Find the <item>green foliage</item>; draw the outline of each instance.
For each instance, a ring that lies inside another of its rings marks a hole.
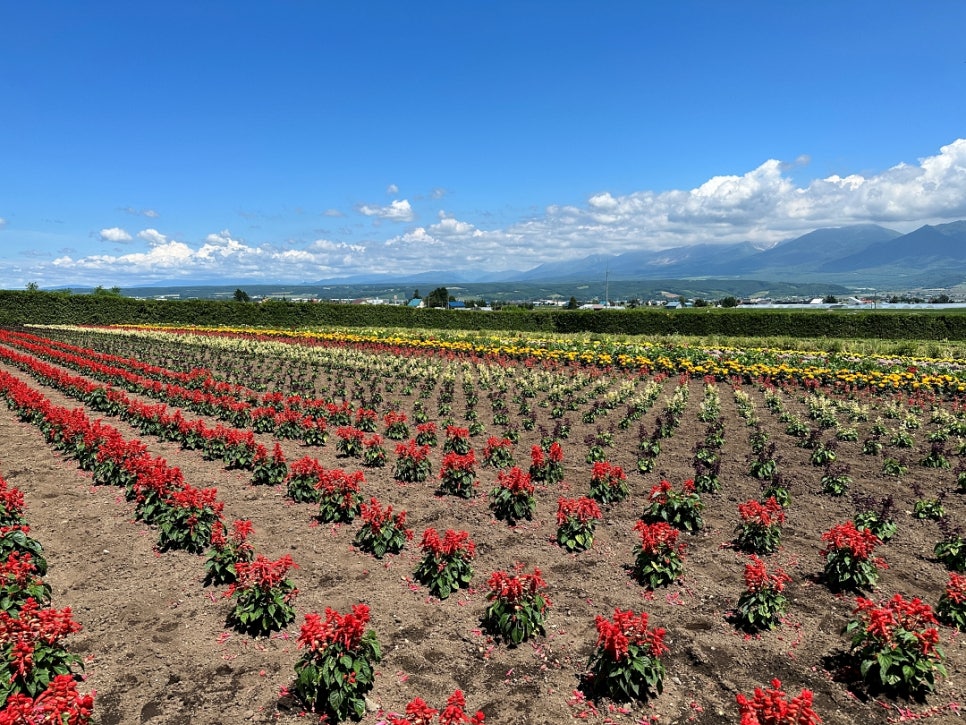
[[[120,323],[289,327],[324,326],[504,330],[568,333],[610,333],[624,335],[655,335],[764,338],[879,340],[966,340],[966,315],[953,310],[919,311],[856,311],[843,314],[806,310],[705,308],[670,310],[644,307],[609,311],[605,316],[593,310],[504,308],[483,314],[452,314],[446,309],[416,309],[398,305],[360,305],[272,300],[259,304],[239,304],[232,300],[158,300],[136,299],[113,294],[85,295],[35,290],[0,290],[0,324],[103,324]]]
[[[859,671],[864,680],[875,689],[906,696],[921,696],[934,690],[936,675],[945,676],[946,670],[943,664],[944,654],[939,645],[938,623],[931,608],[918,599],[906,600],[899,593],[881,605],[862,597],[856,599],[857,606],[854,612],[857,616],[846,625],[845,633],[851,636],[851,652],[859,666]]]
[[[383,655],[375,630],[366,629],[370,619],[368,605],[358,604],[352,607],[352,612],[343,615],[327,607],[324,619],[315,613],[307,614],[298,639],[298,647],[306,649],[295,664],[296,677],[292,690],[297,699],[311,711],[322,715],[320,722],[338,723],[350,718],[360,721],[366,713],[366,693],[373,688],[376,672],[375,667]]]
[[[429,588],[431,594],[441,600],[447,598],[458,589],[468,587],[473,577],[471,561],[475,556],[475,544],[464,531],[447,530],[441,539],[435,529],[429,527],[424,533],[421,545],[424,555],[414,572],[415,579]]]
[[[447,288],[443,287],[438,287],[428,294],[424,300],[425,307],[432,308],[448,308],[449,296]]]
[[[492,574],[487,583],[490,590],[487,596],[490,602],[482,618],[482,628],[494,636],[500,638],[511,646],[516,646],[536,635],[545,633],[545,614],[551,603],[546,594],[546,584],[542,578],[539,569],[534,569],[532,574],[524,574],[522,564],[517,564],[511,572],[497,571]]]
[[[956,572],[966,572],[966,539],[956,533],[952,533],[944,539],[938,542],[934,547],[934,555],[948,570]]]

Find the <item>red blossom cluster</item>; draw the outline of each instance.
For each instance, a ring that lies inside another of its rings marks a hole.
[[[369,528],[374,535],[378,535],[383,528],[389,526],[397,530],[403,531],[408,539],[412,539],[412,531],[405,528],[407,512],[403,511],[394,514],[392,504],[384,508],[378,498],[372,497],[368,504],[362,503],[360,509],[360,515],[363,521]]]
[[[791,577],[781,568],[777,566],[770,574],[765,564],[757,555],[751,555],[751,561],[745,566],[744,575],[745,586],[748,592],[757,592],[767,589],[777,592],[782,592],[786,584],[792,581]]]
[[[689,495],[695,493],[695,485],[693,479],[688,479],[683,482],[680,494],[674,492],[672,484],[665,479],[651,488],[649,496],[649,500],[660,505],[667,504],[672,498],[676,498],[681,495]]]
[[[336,429],[336,434],[340,439],[358,442],[361,445],[365,432],[353,426],[341,426]]]
[[[225,504],[217,499],[217,489],[213,488],[200,489],[185,483],[182,488],[172,491],[166,499],[166,503],[171,506],[199,511],[208,509],[220,514]]]
[[[274,463],[285,463],[286,459],[280,444],[277,441],[274,445],[273,450],[270,456],[266,447],[260,444],[256,446],[254,461],[256,465],[267,463],[270,457]]]
[[[231,533],[229,535],[223,522],[219,520],[212,528],[211,539],[212,547],[219,550],[231,546],[234,552],[239,555],[239,559],[247,559],[246,553],[253,551],[253,546],[246,540],[254,530],[252,520],[242,519],[237,519],[232,522]]]
[[[935,655],[939,637],[938,622],[931,607],[917,598],[908,601],[900,594],[895,594],[892,598],[880,606],[868,598],[857,597],[854,613],[860,615],[864,620],[866,636],[890,649],[900,645],[896,638],[899,633],[911,633],[918,643],[922,656],[931,657]]]
[[[581,523],[586,523],[589,521],[602,518],[602,512],[598,504],[594,499],[587,497],[580,497],[573,499],[561,497],[558,500],[557,522],[558,526],[565,524],[569,519],[575,519]]]
[[[773,678],[770,689],[764,690],[756,688],[751,699],[740,693],[736,696],[740,717],[740,725],[817,725],[823,721],[812,708],[813,693],[804,688],[799,695],[788,701],[786,693],[781,690],[781,681]]]
[[[563,452],[562,448],[558,442],[554,441],[545,451],[541,446],[536,444],[531,447],[531,459],[533,467],[541,467],[547,465],[547,462],[554,463],[560,463],[563,459]]]
[[[376,421],[377,417],[376,411],[368,408],[361,407],[356,410],[355,419],[355,426],[361,428],[367,428]]]
[[[499,487],[507,490],[515,496],[520,496],[533,495],[535,489],[530,474],[515,466],[506,470],[502,470],[498,473],[497,482]]]
[[[63,638],[80,630],[82,625],[72,620],[72,611],[70,607],[59,610],[51,608],[42,608],[36,600],[30,597],[21,606],[15,617],[0,609],[0,648],[11,646],[11,663],[13,671],[23,677],[27,676],[33,666],[33,654],[37,644],[55,645]]]
[[[457,555],[464,559],[474,559],[476,552],[476,544],[470,539],[468,531],[446,530],[441,539],[436,529],[429,527],[424,531],[420,545],[423,551],[445,561],[447,561]]]
[[[293,462],[289,467],[288,475],[290,479],[300,479],[304,480],[321,479],[325,470],[318,460],[309,456],[306,456]]]
[[[787,521],[785,511],[773,495],[765,501],[750,500],[738,505],[738,511],[743,523],[762,527],[781,526]]]
[[[685,542],[678,543],[680,531],[664,521],[650,523],[638,520],[633,528],[639,534],[641,551],[648,556],[656,556],[672,551],[682,556],[687,546]]]
[[[609,487],[616,487],[621,485],[626,479],[626,475],[621,466],[610,463],[606,461],[598,461],[593,463],[592,472],[592,482]]]
[[[354,604],[350,613],[342,614],[330,608],[326,608],[324,620],[318,613],[313,612],[305,614],[305,621],[301,628],[297,641],[298,647],[307,649],[314,653],[320,653],[332,645],[341,646],[345,652],[355,651],[361,642],[370,619],[370,608],[364,604]]]
[[[364,473],[359,470],[348,473],[342,469],[326,469],[320,475],[319,480],[315,487],[322,494],[323,498],[330,499],[341,497],[346,505],[350,505],[360,491],[362,485],[365,481]]]
[[[383,421],[387,429],[404,425],[408,422],[408,417],[404,412],[391,410],[384,415]]]
[[[436,423],[432,421],[427,422],[416,425],[416,431],[418,435],[435,435],[437,431]]]
[[[823,556],[827,556],[830,552],[838,550],[847,550],[857,560],[870,560],[876,547],[881,544],[881,540],[869,530],[864,528],[858,529],[852,520],[835,526],[828,531],[822,534],[821,539],[828,545],[821,552]],[[885,563],[880,560],[875,560],[876,565],[881,568],[885,568]]]
[[[647,612],[636,614],[631,610],[622,610],[615,607],[612,620],[598,614],[594,621],[598,634],[596,646],[613,662],[619,662],[627,657],[630,645],[646,647],[653,658],[658,658],[671,650],[664,644],[665,628],[649,628]]]
[[[499,449],[507,450],[511,449],[513,444],[511,440],[507,438],[499,438],[495,436],[489,436],[485,444],[483,451],[483,457],[486,461],[493,457],[494,452]]]
[[[21,521],[23,516],[24,508],[24,496],[22,492],[19,488],[11,486],[0,477],[0,525],[6,525]]]
[[[272,561],[263,555],[257,555],[253,561],[240,561],[236,563],[237,582],[230,585],[226,593],[226,598],[232,596],[236,589],[249,589],[256,588],[263,591],[268,591],[283,583],[290,569],[298,568],[290,555],[286,554],[276,561]]]
[[[23,589],[40,578],[39,572],[31,554],[27,552],[12,551],[5,561],[0,561],[0,585],[5,584],[13,585],[19,589]]]
[[[962,605],[966,604],[966,574],[959,574],[955,572],[949,572],[949,580],[946,586],[944,594],[945,598],[956,605]]]
[[[85,725],[91,721],[94,705],[94,696],[90,694],[82,695],[77,692],[76,682],[73,676],[66,674],[54,676],[45,689],[35,698],[19,693],[10,694],[0,712],[0,725],[30,725],[44,723],[55,723],[59,725]]]
[[[444,478],[453,473],[467,473],[471,475],[475,472],[476,459],[474,451],[470,450],[467,454],[463,455],[453,452],[447,453],[443,458],[440,471],[440,478]]]
[[[388,725],[431,725],[438,714],[438,725],[482,725],[485,721],[485,716],[480,710],[471,716],[465,710],[466,705],[464,696],[461,690],[457,689],[448,699],[445,707],[440,711],[430,707],[422,698],[416,697],[407,704],[405,717],[390,714],[387,721]]]
[[[450,440],[454,440],[458,439],[463,440],[468,440],[470,436],[469,430],[468,428],[451,425],[446,426],[446,438]]]
[[[419,445],[412,438],[409,442],[397,444],[395,451],[396,455],[401,458],[408,458],[414,462],[418,463],[424,460],[428,457],[430,450],[429,445]]]
[[[493,572],[487,582],[489,589],[488,599],[501,601],[508,604],[514,605],[521,602],[531,602],[537,594],[542,594],[548,585],[543,579],[539,568],[534,568],[532,574],[523,573],[523,563],[516,563],[512,574],[503,570]],[[550,607],[550,602],[544,595],[545,607]]]

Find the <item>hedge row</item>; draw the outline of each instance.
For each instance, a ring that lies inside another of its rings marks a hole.
[[[213,300],[144,300],[112,295],[83,295],[37,291],[0,291],[0,324],[107,324],[111,323],[245,326],[287,328],[322,326],[339,327],[384,327],[578,333],[608,333],[634,335],[722,335],[738,337],[782,337],[867,339],[966,340],[966,313],[948,310],[925,311],[777,310],[700,308],[676,310],[646,308],[607,311],[515,308],[489,312],[470,310],[414,309],[398,306],[379,306],[279,301],[268,301],[260,304]]]

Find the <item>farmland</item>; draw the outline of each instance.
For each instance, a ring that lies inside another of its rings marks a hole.
[[[364,722],[380,722],[418,696],[439,710],[455,689],[465,693],[467,711],[497,723],[618,722],[738,722],[736,698],[779,678],[790,697],[809,689],[823,722],[959,722],[966,703],[966,647],[962,633],[946,623],[937,625],[943,666],[931,688],[877,688],[861,671],[845,627],[856,618],[857,596],[882,603],[897,595],[935,607],[966,553],[961,522],[966,521],[966,375],[957,361],[637,343],[609,338],[451,335],[397,331],[42,327],[0,331],[2,390],[0,476],[23,492],[31,535],[44,545],[53,607],[70,607],[81,628],[66,644],[85,664],[81,692],[93,692],[98,723],[295,722],[304,708],[293,688],[305,615],[366,604],[381,650]],[[205,580],[209,545],[170,528],[175,491],[199,491],[201,519],[251,522],[251,550],[274,563],[291,556],[293,620],[260,637],[232,625],[232,587]],[[598,641],[598,621],[617,610],[647,613],[650,627],[664,628],[661,687],[630,703],[596,694],[585,678]],[[786,572],[786,606],[772,629],[740,627],[735,615],[754,548],[736,534],[750,505],[774,497],[782,515],[774,548],[757,551],[770,570]],[[358,483],[359,502],[405,512],[401,550],[378,558],[361,540],[365,508],[337,521],[322,515],[314,482],[299,494],[294,471],[341,471]],[[486,621],[492,575],[519,566],[546,582],[543,622],[518,643],[501,638]],[[426,529],[466,533],[474,545],[471,581],[442,598],[417,577]],[[871,511],[896,524],[877,541],[865,582],[835,582],[826,562],[835,528]],[[179,473],[176,487],[153,491],[103,465],[97,454],[104,440],[141,441],[144,456]],[[560,543],[558,502],[593,495],[601,508],[591,543],[583,550]],[[681,566],[662,582],[637,560],[647,526],[662,521],[674,528]],[[532,507],[509,515],[492,500],[514,466],[532,482]],[[609,472],[615,484],[593,481]]]

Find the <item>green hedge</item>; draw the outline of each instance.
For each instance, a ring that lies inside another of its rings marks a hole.
[[[700,308],[676,310],[645,308],[607,311],[515,308],[489,312],[470,310],[418,309],[397,306],[271,301],[259,304],[214,300],[142,300],[112,295],[82,295],[36,291],[0,291],[0,324],[101,324],[114,323],[248,326],[280,328],[317,327],[383,327],[577,333],[603,333],[637,335],[721,335],[739,337],[780,337],[868,339],[966,340],[966,313],[956,310],[797,310]]]

